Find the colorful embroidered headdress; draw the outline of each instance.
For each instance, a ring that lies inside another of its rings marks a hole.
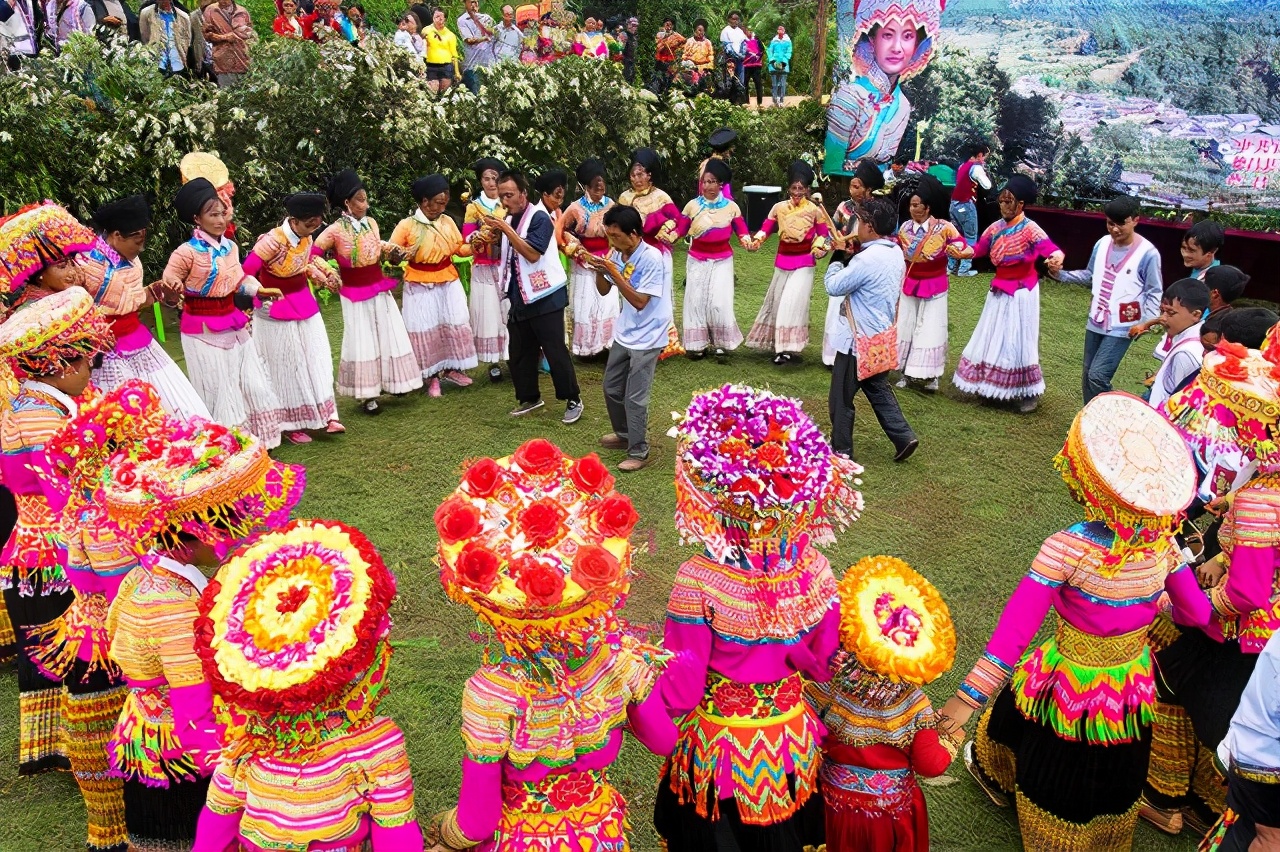
[[[12,303],[28,280],[48,266],[66,260],[79,253],[89,251],[96,243],[96,234],[62,207],[50,201],[21,208],[17,213],[0,221],[0,297]]]
[[[1268,337],[1266,354],[1229,342],[1220,343],[1216,351],[1205,356],[1200,374],[1185,388],[1165,402],[1165,414],[1199,459],[1207,463],[1223,452],[1238,451],[1264,470],[1280,470],[1280,447],[1277,443],[1277,434],[1280,430],[1280,349]]]
[[[916,46],[906,65],[899,75],[899,83],[925,70],[933,51],[933,39],[939,32],[945,3],[938,0],[854,0],[852,75],[869,78],[881,91],[888,92],[890,88],[887,75],[876,63],[872,41],[873,31],[888,25],[923,32],[923,36],[917,38]]]
[[[19,307],[0,326],[0,358],[5,358],[16,376],[49,376],[59,374],[74,362],[108,352],[115,346],[115,340],[109,324],[94,305],[92,297],[82,288],[73,287]]]
[[[239,739],[227,738],[237,750],[260,752],[296,751],[364,726],[374,718],[378,702],[385,694],[390,655],[388,610],[395,593],[395,580],[371,542],[357,530],[331,520],[298,520],[243,545],[226,561],[201,595],[195,629],[195,649],[215,693],[227,703]]]
[[[1095,397],[1075,417],[1062,450],[1054,461],[1076,500],[1084,507],[1087,520],[1104,522],[1117,535],[1108,564],[1120,567],[1131,550],[1153,549],[1162,550],[1170,546],[1196,490],[1196,469],[1187,446],[1175,429],[1160,413],[1137,397],[1121,392],[1110,392]]]
[[[628,539],[638,519],[630,499],[614,491],[614,479],[595,454],[573,459],[544,439],[534,439],[519,447],[511,456],[497,460],[483,458],[469,465],[459,486],[435,512],[441,581],[449,597],[472,608],[512,656],[522,659],[562,655],[586,648],[589,641],[618,631],[616,612],[629,590],[631,579],[631,547]]]
[[[847,570],[838,587],[840,603],[840,637],[844,649],[854,656],[864,669],[894,680],[924,686],[950,669],[955,657],[956,637],[948,607],[934,586],[902,560],[887,556],[868,556]]]
[[[120,447],[109,459],[95,499],[101,502],[113,522],[129,534],[143,554],[155,548],[167,550],[181,547],[180,536],[185,532],[217,550],[232,547],[250,535],[285,523],[305,488],[304,468],[273,461],[259,442],[241,430],[193,417],[190,421],[167,419],[163,432]]]
[[[685,415],[676,414],[676,525],[684,544],[703,544],[716,560],[723,560],[733,547],[744,548],[751,542],[778,541],[784,548],[807,533],[815,543],[831,543],[835,533],[856,518],[862,507],[862,496],[855,488],[863,468],[835,453],[798,401],[746,386],[729,384],[694,397]]]

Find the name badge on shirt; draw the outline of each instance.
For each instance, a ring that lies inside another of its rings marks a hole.
[[[550,284],[547,274],[543,271],[539,270],[530,274],[529,279],[530,290],[535,293],[548,289]]]
[[[1130,323],[1138,321],[1141,317],[1139,301],[1121,303],[1118,309],[1119,315],[1119,321],[1122,323]]]

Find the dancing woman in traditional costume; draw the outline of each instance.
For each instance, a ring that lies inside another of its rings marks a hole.
[[[474,249],[466,243],[453,220],[444,212],[450,197],[448,181],[441,175],[436,174],[417,179],[410,189],[418,208],[413,215],[398,222],[389,242],[403,251],[408,260],[404,275],[403,316],[430,397],[442,396],[441,380],[460,388],[470,386],[473,380],[462,371],[478,366],[478,362],[466,299],[452,257],[470,255]]]
[[[823,745],[823,763],[819,773],[825,814],[825,852],[929,852],[927,804],[915,776],[935,777],[944,773],[956,754],[956,744],[935,729],[934,709],[920,687],[946,672],[954,660],[956,639],[948,608],[934,586],[899,559],[883,556],[867,557],[849,569],[839,583],[841,651],[833,659],[831,681],[807,683],[806,696],[828,732]]]
[[[776,204],[752,242],[756,248],[775,230],[779,233],[779,243],[774,272],[763,303],[745,343],[749,348],[775,352],[774,364],[788,364],[809,342],[810,301],[816,259],[825,255],[829,247],[830,235],[827,214],[808,198],[815,175],[812,167],[798,159],[791,164],[787,177],[789,199]]]
[[[628,499],[613,490],[614,479],[596,456],[568,457],[546,440],[533,439],[502,460],[480,459],[466,471],[460,485],[435,513],[442,581],[450,598],[473,609],[490,635],[485,665],[466,683],[462,701],[464,756],[459,802],[437,825],[435,852],[475,847],[483,852],[627,852],[626,804],[607,774],[621,747],[624,725],[654,753],[669,755],[677,737],[656,684],[666,655],[630,637],[618,615],[632,581],[630,536],[638,519]]]
[[[285,523],[303,488],[302,468],[270,461],[265,449],[246,433],[201,419],[187,421],[166,417],[156,391],[149,384],[133,380],[88,404],[48,443],[51,461],[68,475],[72,493],[62,520],[69,551],[69,572],[78,591],[77,603],[99,601],[89,610],[102,618],[87,635],[119,682],[126,685],[111,717],[93,726],[97,779],[121,787],[129,845],[134,852],[166,852],[191,848],[213,765],[222,746],[210,688],[193,649],[196,602],[208,571],[217,567],[221,555],[242,538],[262,529]]]
[[[673,281],[673,263],[671,245],[676,238],[675,231],[680,212],[669,195],[654,184],[660,179],[662,164],[660,155],[653,148],[640,148],[633,151],[628,172],[631,186],[618,197],[617,204],[633,207],[641,214],[645,241],[662,252],[665,278],[669,286]],[[669,342],[660,359],[684,353],[673,321],[668,331]]]
[[[1023,213],[1024,206],[1034,202],[1038,191],[1032,178],[1015,174],[1001,190],[998,199],[1002,218],[988,227],[973,250],[973,257],[990,257],[997,270],[978,323],[955,368],[953,383],[962,391],[993,400],[1016,400],[1023,414],[1035,410],[1045,387],[1039,360],[1040,288],[1036,260],[1045,259],[1050,272],[1060,272],[1063,254],[1040,227]]]
[[[414,791],[403,731],[390,719],[376,713],[385,694],[391,653],[389,608],[395,595],[396,582],[371,542],[360,532],[334,521],[300,520],[251,540],[228,559],[200,595],[194,647],[215,695],[228,706],[227,744],[214,771],[197,833],[194,852],[218,852],[238,848],[264,852],[312,852],[365,849],[375,852],[422,852],[423,841],[414,806]]]
[[[264,287],[240,266],[238,245],[226,235],[229,218],[227,208],[212,184],[205,178],[196,178],[182,185],[174,201],[180,223],[194,227],[192,237],[172,252],[162,276],[167,287],[183,291],[183,312],[180,326],[183,350],[193,386],[207,405],[215,421],[244,428],[270,449],[279,446],[281,436],[280,403],[266,368],[246,329],[247,317],[233,302],[237,294],[265,299],[282,297],[280,289]]]
[[[750,250],[753,246],[747,226],[738,205],[725,193],[731,182],[732,172],[723,159],[712,157],[705,161],[700,179],[700,195],[686,204],[677,227],[676,237],[692,237],[686,263],[686,289],[683,304],[683,323],[684,344],[690,357],[701,358],[713,347],[716,356],[721,357],[738,347],[743,341],[734,310],[735,281],[732,237],[736,235],[741,245]]]
[[[500,362],[508,358],[508,342],[505,311],[506,294],[504,277],[500,262],[500,236],[483,227],[486,216],[505,216],[497,189],[497,178],[507,168],[500,160],[486,157],[475,162],[474,171],[482,190],[467,203],[461,234],[464,239],[470,241],[475,251],[471,270],[469,312],[478,361],[494,365],[490,369],[490,378],[495,381],[501,378]]]
[[[331,253],[337,259],[341,281],[340,294],[344,326],[337,380],[337,393],[358,399],[364,411],[370,414],[380,413],[378,397],[384,393],[405,394],[422,387],[422,374],[392,292],[397,285],[383,273],[382,259],[403,260],[401,249],[381,240],[377,222],[368,216],[368,196],[362,181],[352,169],[344,169],[329,180],[328,191],[330,205],[342,215],[315,239],[314,252],[321,255]]]
[[[1203,630],[1162,627],[1152,631],[1159,672],[1157,713],[1142,816],[1162,830],[1176,835],[1185,824],[1203,831],[1226,807],[1223,775],[1212,755],[1225,736],[1262,649],[1280,624],[1280,525],[1280,426],[1280,328],[1271,330],[1263,353],[1227,342],[1205,356],[1200,375],[1165,404],[1164,410],[1209,479],[1229,478],[1235,468],[1219,469],[1213,460],[1225,457],[1241,460],[1256,472],[1222,501],[1227,507],[1216,538],[1222,552],[1199,570],[1211,584],[1209,595],[1215,616]]]
[[[569,285],[571,290],[572,324],[571,351],[577,357],[591,357],[608,349],[613,342],[614,326],[621,311],[621,299],[615,291],[602,296],[597,290],[595,269],[585,265],[581,253],[604,258],[610,251],[603,221],[604,214],[615,202],[607,196],[604,163],[596,158],[589,158],[579,165],[575,175],[583,195],[569,206],[556,222],[557,242],[572,261]]]
[[[124,695],[111,673],[95,630],[105,613],[105,599],[87,600],[73,596],[72,586],[86,594],[114,589],[115,580],[107,579],[101,588],[92,572],[78,573],[74,584],[69,579],[59,520],[68,497],[68,481],[52,467],[46,448],[55,433],[76,415],[90,381],[91,363],[116,345],[109,326],[86,291],[72,286],[20,308],[0,327],[0,354],[22,380],[18,393],[0,415],[0,471],[18,503],[19,520],[3,556],[10,569],[4,595],[22,646],[18,674],[20,718],[20,775],[69,766],[79,784],[86,808],[89,849],[124,851],[127,847],[121,784],[106,776],[105,736]],[[75,605],[81,616],[64,632],[73,641],[60,665],[50,665],[50,642],[56,642],[64,614]]]
[[[803,699],[804,680],[829,680],[831,659],[840,644],[836,581],[828,562],[810,543],[832,543],[835,533],[861,509],[861,497],[854,488],[860,467],[835,453],[797,401],[744,386],[730,385],[695,397],[677,430],[676,524],[683,541],[703,545],[706,550],[679,566],[668,606],[663,647],[691,664],[663,680],[663,700],[680,729],[680,739],[662,774],[655,807],[655,826],[671,852],[795,852],[822,839],[816,818],[807,820],[806,805],[816,793],[822,725]]]
[[[1168,594],[1175,619],[1193,626],[1208,622],[1210,605],[1181,556],[1173,538],[1195,491],[1195,470],[1186,447],[1172,426],[1139,398],[1118,392],[1097,396],[1077,415],[1056,464],[1087,520],[1049,537],[1006,606],[986,651],[943,709],[941,725],[954,736],[976,711],[982,710],[975,741],[965,746],[966,765],[997,805],[1015,801],[1024,847],[1040,852],[1106,852],[1130,849],[1138,817],[1138,803],[1147,769],[1156,696],[1148,630]],[[1051,607],[1061,617],[1055,635],[1036,648],[1028,648]]]
[[[898,367],[902,374],[898,387],[905,387],[910,381],[921,382],[927,391],[938,390],[938,379],[945,371],[948,346],[948,283],[947,263],[951,258],[971,258],[973,251],[950,220],[939,215],[948,208],[949,198],[942,184],[933,175],[923,174],[909,200],[910,220],[899,227],[898,238],[907,262],[907,270],[898,307],[897,326],[899,356]]]
[[[93,223],[99,234],[93,249],[79,257],[77,283],[86,289],[111,323],[118,344],[104,359],[102,366],[94,371],[94,386],[101,392],[110,391],[131,378],[144,380],[156,388],[167,410],[180,417],[209,417],[209,411],[187,377],[139,320],[138,311],[158,301],[175,302],[177,294],[166,292],[162,282],[146,283],[142,265],[138,257],[144,247],[151,223],[150,210],[144,195],[133,195],[101,206],[94,212]]]
[[[277,414],[283,429],[292,443],[310,443],[306,430],[323,430],[332,434],[346,431],[338,418],[334,389],[333,359],[328,334],[311,283],[336,293],[339,288],[339,276],[312,253],[313,234],[320,225],[327,205],[325,197],[318,193],[295,193],[283,200],[288,217],[278,226],[260,237],[243,265],[246,275],[256,276],[264,286],[281,291],[283,297],[256,309],[253,341],[268,371],[281,406]]]

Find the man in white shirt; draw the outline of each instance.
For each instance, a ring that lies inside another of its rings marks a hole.
[[[514,23],[514,7],[507,5],[502,8],[502,20],[495,30],[493,46],[495,62],[510,61],[518,61],[521,53],[523,35],[519,27]]]
[[[1280,632],[1272,635],[1260,655],[1233,717],[1226,737],[1217,749],[1219,759],[1228,770],[1227,814],[1215,829],[1225,826],[1225,832],[1216,848],[1220,852],[1273,852],[1280,849]],[[1227,815],[1234,816],[1234,820],[1225,824]]]
[[[603,378],[605,400],[613,431],[601,438],[601,447],[614,450],[625,449],[629,455],[617,467],[624,472],[640,470],[651,462],[647,437],[648,408],[657,361],[668,341],[668,328],[673,320],[671,277],[664,274],[662,254],[643,240],[643,220],[633,206],[614,205],[605,212],[603,222],[612,252],[607,258],[588,257],[588,264],[596,270],[596,286],[602,296],[616,287],[622,298],[622,309],[614,327],[614,336]]]
[[[465,10],[457,22],[459,35],[464,43],[464,56],[462,70],[462,83],[474,94],[478,94],[479,84],[478,69],[490,66],[495,62],[493,46],[494,23],[491,17],[479,11],[479,0],[465,0]]]
[[[720,37],[720,43],[726,59],[734,59],[736,73],[745,90],[745,68],[743,64],[746,54],[746,45],[747,37],[745,31],[740,27],[741,15],[737,12],[731,12],[728,18],[728,24],[722,30]]]
[[[1208,308],[1208,289],[1202,281],[1186,278],[1175,282],[1162,295],[1160,323],[1166,328],[1166,335],[1152,355],[1163,362],[1154,376],[1150,390],[1149,403],[1159,411],[1187,377],[1199,372],[1205,349],[1200,340],[1201,321]]]

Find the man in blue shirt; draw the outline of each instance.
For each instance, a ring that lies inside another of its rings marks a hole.
[[[893,203],[875,198],[854,209],[861,249],[845,264],[830,262],[823,281],[829,296],[843,297],[838,322],[832,329],[832,341],[836,354],[829,396],[829,411],[832,424],[832,449],[853,459],[854,398],[859,389],[864,392],[879,423],[895,447],[895,461],[905,461],[917,449],[919,441],[901,411],[888,380],[888,372],[896,362],[896,308],[906,270],[903,252],[896,238],[896,212]],[[859,371],[859,357],[867,361]]]
[[[614,339],[610,349],[603,382],[606,404],[613,431],[602,438],[600,444],[607,449],[626,449],[629,456],[617,466],[624,473],[641,469],[651,462],[647,437],[648,408],[657,361],[668,340],[668,328],[673,320],[671,281],[664,273],[661,252],[643,241],[643,224],[639,213],[631,206],[614,205],[605,212],[603,221],[612,252],[607,258],[589,257],[588,264],[596,270],[596,287],[603,296],[616,286],[622,298],[622,309],[614,328]]]
[[[511,416],[522,416],[543,407],[538,378],[540,351],[547,359],[557,398],[566,402],[566,410],[561,422],[571,425],[581,418],[583,410],[576,374],[565,340],[564,312],[568,302],[568,293],[554,240],[554,226],[542,203],[529,204],[527,178],[520,171],[510,170],[499,175],[498,186],[499,197],[509,218],[486,217],[486,223],[503,234],[501,260],[507,277],[509,350],[509,364],[518,403]],[[543,287],[537,298],[526,299],[521,284],[523,280],[532,293]],[[554,278],[560,283],[547,283]]]

